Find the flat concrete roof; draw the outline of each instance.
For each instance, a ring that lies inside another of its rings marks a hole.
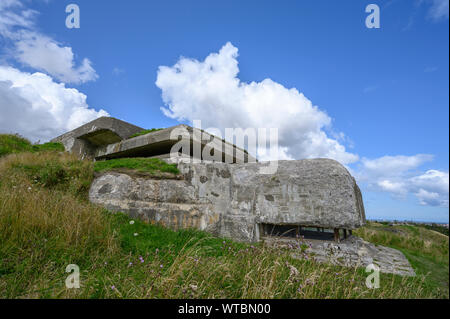
[[[104,159],[122,157],[153,157],[165,154],[169,157],[172,147],[182,139],[189,140],[190,153],[185,155],[198,158],[191,153],[194,149],[194,143],[198,143],[201,148],[202,154],[206,147],[210,150],[211,158],[215,153],[218,159],[220,155],[220,161],[224,162],[227,160],[234,163],[256,162],[256,158],[248,154],[247,151],[202,130],[182,124],[171,127],[111,144],[102,146],[96,149],[95,156],[96,159]],[[202,157],[202,159],[209,160],[209,158]]]
[[[105,145],[115,143],[143,130],[142,128],[121,120],[111,117],[101,117],[55,138],[51,141],[61,141],[70,138],[76,138],[85,140],[96,146]]]
[[[175,153],[182,153],[184,159],[193,158],[211,161],[234,163],[256,162],[257,160],[244,149],[238,147],[226,141],[203,130],[182,124],[130,138],[134,134],[141,132],[145,129],[111,117],[101,117],[53,139],[52,142],[60,142],[64,144],[66,151],[74,153],[83,158],[107,159],[125,157],[151,157],[170,158],[170,153],[178,142],[182,141],[188,150],[184,149],[175,151]]]

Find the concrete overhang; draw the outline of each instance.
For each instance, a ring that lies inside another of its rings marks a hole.
[[[176,144],[183,140],[189,150],[189,154],[184,150],[176,151],[188,157],[200,158],[195,153],[196,147],[201,151],[200,156],[202,160],[209,160],[209,155],[207,159],[203,155],[209,152],[211,157],[216,156],[216,161],[236,163],[256,162],[256,158],[252,156],[245,150],[225,141],[218,137],[196,128],[182,124],[125,140],[112,144],[102,146],[97,148],[94,156],[97,160],[124,157],[146,157],[163,156],[168,157]]]

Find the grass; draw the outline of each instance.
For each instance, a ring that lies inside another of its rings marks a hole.
[[[355,231],[356,235],[361,237],[366,240],[377,244],[394,248],[402,251],[409,261],[417,274],[426,277],[426,285],[438,295],[447,298],[449,297],[449,238],[445,235],[418,225],[402,225],[390,226],[375,222],[369,222],[366,226]]]
[[[26,152],[32,152],[55,151],[65,151],[64,147],[61,143],[57,143],[33,144],[28,140],[18,135],[4,134],[0,134],[0,157],[8,154]]]
[[[149,175],[158,176],[162,173],[166,173],[174,175],[179,174],[179,171],[176,164],[169,164],[162,160],[157,158],[118,158],[120,159],[115,159],[100,161],[95,162],[94,167],[95,172],[101,172],[119,170],[121,169],[132,170],[149,174]]]
[[[131,138],[147,134],[149,133],[159,131],[164,129],[162,128],[153,128],[151,129],[146,129],[134,134],[129,137],[130,138]]]
[[[382,274],[379,289],[368,289],[365,285],[366,274],[363,269],[349,268],[316,263],[310,260],[291,258],[292,250],[271,248],[260,245],[239,243],[226,239],[216,238],[204,232],[193,230],[172,231],[161,226],[148,224],[138,220],[133,220],[120,213],[112,214],[88,201],[86,185],[91,182],[95,167],[90,161],[80,161],[71,155],[52,152],[11,154],[0,159],[0,298],[441,298],[446,296],[429,282],[429,277],[420,274],[414,278]],[[431,244],[424,243],[424,254],[420,255],[420,249],[414,249],[413,237],[404,241],[398,239],[393,243],[409,249],[420,257],[429,256],[429,263],[443,262],[445,256],[444,241],[420,229],[418,233],[429,238]],[[81,289],[69,289],[65,287],[66,267],[70,264],[79,265]],[[376,236],[385,232],[370,224],[363,235]],[[389,242],[389,237],[380,236],[380,241]]]

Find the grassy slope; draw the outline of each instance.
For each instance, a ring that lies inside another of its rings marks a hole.
[[[64,151],[64,146],[60,143],[31,144],[31,142],[24,138],[18,135],[4,134],[0,134],[0,157],[9,154],[13,153],[28,152],[55,151]]]
[[[422,226],[403,225],[391,226],[384,224],[373,222],[369,222],[365,227],[356,231],[355,234],[371,242],[382,245],[395,248],[403,252],[410,262],[417,274],[427,276],[426,284],[429,288],[434,290],[448,298],[449,284],[449,240],[448,236],[426,228]]]
[[[365,285],[366,275],[363,270],[320,264],[307,260],[291,259],[289,250],[271,249],[258,245],[253,246],[213,237],[206,233],[192,230],[172,231],[159,226],[131,220],[123,214],[111,214],[87,201],[87,190],[93,176],[93,163],[86,161],[79,161],[70,155],[53,152],[13,154],[0,159],[0,298],[69,298],[73,297],[90,298],[331,298],[429,298],[445,296],[420,275],[416,279],[385,274],[381,274],[381,289],[368,289]],[[77,264],[81,271],[81,289],[66,289],[64,284],[67,276],[65,269],[68,264]]]

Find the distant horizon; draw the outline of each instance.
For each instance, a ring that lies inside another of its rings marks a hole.
[[[394,219],[376,218],[367,218],[367,220],[372,221],[391,221],[406,222],[425,223],[444,224],[449,224],[449,221],[440,222],[438,221],[432,221],[420,220],[402,219]]]

